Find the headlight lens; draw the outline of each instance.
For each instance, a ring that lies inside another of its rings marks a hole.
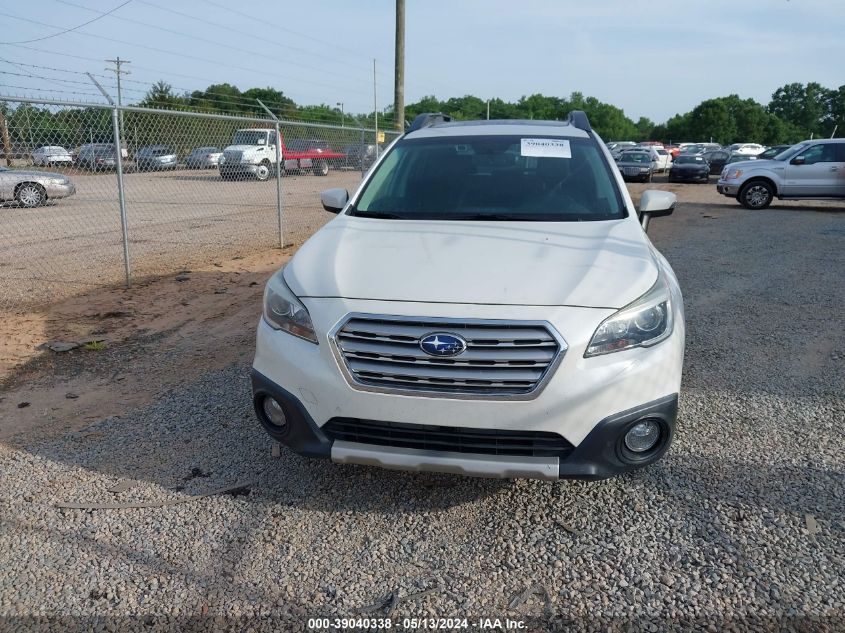
[[[64,178],[52,178],[47,180],[49,184],[58,185],[63,185],[69,183],[68,179]]]
[[[743,171],[740,169],[736,169],[732,170],[728,170],[726,177],[727,180],[737,179],[742,175]]]
[[[641,173],[642,172],[646,172],[649,171],[649,168],[645,167],[640,168]]]
[[[284,282],[281,270],[268,281],[265,289],[263,305],[263,315],[266,322],[275,329],[286,331],[293,335],[311,342],[318,343],[309,314],[305,307]]]
[[[224,164],[225,162],[225,156],[222,155],[219,157],[218,164]]]
[[[654,345],[665,339],[672,333],[673,327],[672,305],[668,286],[661,272],[654,286],[640,298],[606,319],[596,330],[584,355],[588,357],[606,354],[636,347],[646,347]]]

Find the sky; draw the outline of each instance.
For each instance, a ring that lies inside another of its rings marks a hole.
[[[507,0],[406,0],[406,104],[432,94],[441,99],[469,94],[512,101],[534,93],[565,97],[575,90],[622,108],[634,120],[643,115],[658,123],[709,98],[735,93],[766,104],[774,90],[785,83],[816,81],[832,89],[845,83],[845,0]],[[82,72],[95,73],[111,94],[115,83],[108,78],[106,59],[127,59],[124,102],[138,101],[153,82],[164,79],[179,92],[227,82],[243,89],[269,86],[280,90],[300,104],[343,104],[346,112],[372,112],[374,100],[373,58],[376,62],[376,102],[380,111],[393,102],[394,0],[266,0],[260,4],[219,0],[128,0],[76,0],[0,0],[0,94],[102,102],[102,98]],[[62,32],[99,17],[72,32]]]

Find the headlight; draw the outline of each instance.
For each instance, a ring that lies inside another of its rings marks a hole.
[[[743,172],[741,169],[736,169],[732,170],[728,170],[725,177],[728,180],[738,179],[741,176]]]
[[[54,185],[63,185],[69,183],[68,179],[64,178],[50,178],[52,179],[48,179],[48,183]]]
[[[641,170],[639,171],[644,172],[648,172],[649,170],[649,168],[645,167],[643,167],[639,169]]]
[[[222,156],[219,157],[218,164],[224,164],[225,162],[225,156],[220,155]]]
[[[317,344],[317,340],[309,314],[305,307],[284,282],[282,271],[278,271],[267,283],[265,290],[263,304],[263,316],[266,322],[274,329],[286,331],[291,334]]]
[[[668,286],[661,272],[653,287],[641,297],[608,318],[600,324],[593,336],[584,355],[586,357],[596,356],[637,347],[648,347],[656,344],[665,339],[672,333],[673,327],[672,305]]]

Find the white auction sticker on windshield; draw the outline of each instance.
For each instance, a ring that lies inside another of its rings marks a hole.
[[[528,157],[570,158],[571,154],[570,142],[567,140],[535,138],[521,138],[521,155]]]

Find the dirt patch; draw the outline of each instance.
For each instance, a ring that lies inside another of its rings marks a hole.
[[[28,440],[81,428],[92,420],[122,413],[147,403],[164,390],[193,380],[203,372],[234,362],[246,362],[253,353],[253,340],[265,280],[288,259],[293,248],[283,252],[275,250],[222,262],[134,285],[131,289],[117,288],[97,290],[34,311],[0,314],[0,440],[7,441],[25,435]],[[45,345],[49,343],[84,343],[68,351],[56,352]]]

